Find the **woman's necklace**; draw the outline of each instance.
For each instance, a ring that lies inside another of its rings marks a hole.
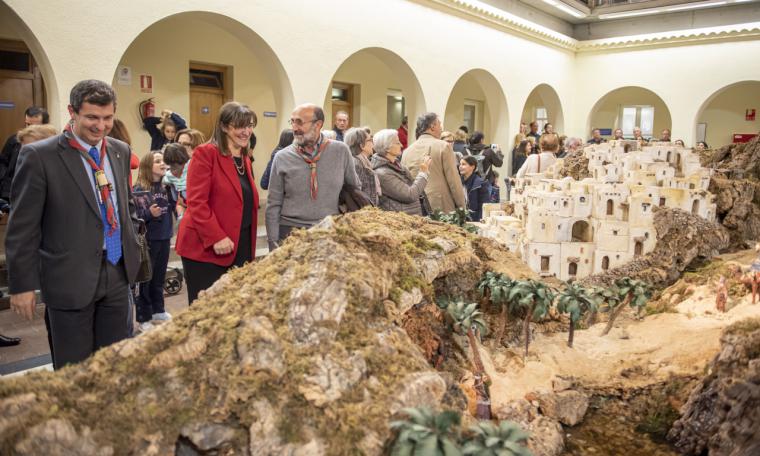
[[[233,155],[233,161],[238,174],[242,176],[245,175],[245,168],[244,164],[243,159],[242,157],[235,157]],[[240,159],[240,165],[238,165],[238,158]]]

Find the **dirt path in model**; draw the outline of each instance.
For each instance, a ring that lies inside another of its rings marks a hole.
[[[521,355],[521,349],[500,350],[495,353],[484,350],[483,362],[493,382],[490,389],[495,410],[500,405],[522,397],[531,391],[552,391],[552,380],[557,377],[572,378],[580,387],[596,390],[625,389],[646,386],[667,380],[672,375],[702,375],[706,366],[719,350],[719,340],[722,329],[734,322],[752,316],[760,316],[760,304],[751,305],[751,295],[729,302],[730,309],[724,314],[716,313],[713,288],[708,285],[696,288],[695,293],[676,307],[677,313],[663,313],[647,317],[640,321],[630,320],[620,322],[605,338],[600,335],[606,323],[597,324],[586,330],[576,331],[573,350],[566,345],[567,333],[539,335],[530,347],[530,354],[524,364]]]

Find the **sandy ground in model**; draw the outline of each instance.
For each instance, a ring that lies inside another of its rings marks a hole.
[[[729,300],[729,309],[725,314],[715,311],[715,297],[714,286],[698,286],[693,295],[675,307],[676,313],[662,313],[636,320],[631,317],[618,321],[607,336],[600,335],[607,323],[599,323],[586,330],[576,330],[573,349],[566,345],[568,334],[564,332],[537,336],[531,344],[529,357],[523,361],[521,348],[492,351],[485,349],[483,359],[486,370],[492,380],[490,391],[494,407],[524,397],[529,392],[552,391],[552,381],[558,377],[572,380],[581,387],[599,390],[618,388],[635,388],[665,381],[672,375],[703,375],[707,365],[718,352],[721,331],[733,322],[754,316],[760,316],[760,303],[752,305],[750,295],[740,299]]]

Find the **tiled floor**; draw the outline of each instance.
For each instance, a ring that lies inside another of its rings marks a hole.
[[[40,303],[35,312],[35,318],[31,321],[26,320],[9,310],[0,310],[0,334],[10,337],[19,337],[23,339],[19,345],[10,347],[0,347],[0,375],[9,373],[17,368],[27,368],[37,365],[46,360],[45,356],[49,355],[49,348],[44,320],[44,306]],[[178,295],[165,297],[165,304],[168,312],[175,315],[187,308],[187,300],[186,287],[184,286]]]

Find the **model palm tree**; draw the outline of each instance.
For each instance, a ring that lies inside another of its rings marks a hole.
[[[509,320],[509,314],[514,312],[517,307],[517,300],[509,300],[509,294],[510,290],[517,282],[505,275],[488,271],[478,284],[478,289],[483,297],[489,297],[491,304],[496,305],[501,307],[501,321],[499,330],[494,339],[497,346],[503,337]]]
[[[491,422],[481,422],[469,429],[473,436],[467,440],[462,450],[463,455],[482,456],[532,456],[525,444],[530,434],[523,431],[516,423],[509,421],[502,421],[497,425]]]
[[[525,315],[523,323],[523,329],[525,340],[525,355],[527,358],[530,342],[530,324],[533,319],[539,319],[544,317],[548,312],[554,298],[554,294],[551,288],[541,282],[533,280],[519,281],[511,288],[509,295],[510,300],[516,300],[519,306],[525,310]]]
[[[570,320],[568,346],[572,349],[574,338],[574,332],[576,324],[581,319],[583,315],[589,312],[596,311],[597,307],[597,298],[592,294],[591,290],[585,288],[577,283],[568,284],[558,297],[558,311],[569,314]]]
[[[607,306],[611,313],[607,325],[601,335],[607,335],[611,329],[616,318],[621,314],[623,309],[629,305],[639,311],[645,306],[651,295],[651,290],[648,284],[642,281],[629,278],[616,279],[615,288],[618,297],[607,302]]]
[[[460,300],[450,302],[447,308],[447,312],[453,321],[452,328],[456,333],[467,336],[472,353],[474,367],[473,372],[478,400],[476,415],[478,419],[490,419],[490,398],[486,387],[487,379],[478,348],[477,344],[481,335],[487,333],[487,327],[481,313],[478,309],[478,303],[466,303]]]
[[[455,443],[457,439],[455,426],[460,424],[460,414],[454,411],[446,411],[436,414],[427,408],[406,408],[401,411],[409,418],[391,422],[390,428],[398,433],[390,453],[395,456],[428,456],[432,455],[451,456],[461,455],[461,451]]]

